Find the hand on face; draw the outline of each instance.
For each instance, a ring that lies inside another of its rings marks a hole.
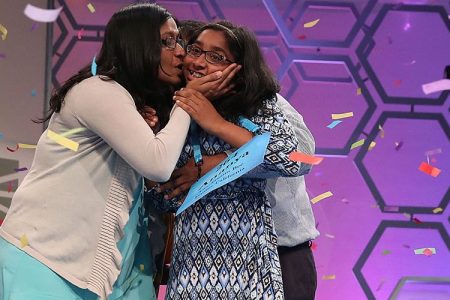
[[[232,80],[237,73],[242,67],[234,63],[225,68],[223,71],[219,71],[216,72],[197,79],[193,79],[188,82],[186,87],[194,89],[202,93],[206,97],[211,100],[214,100],[233,92],[234,84],[230,84]],[[221,75],[217,80],[216,74],[220,74],[219,72],[221,72]]]
[[[209,134],[214,134],[220,126],[226,122],[222,117],[216,110],[210,101],[201,93],[195,90],[189,88],[185,88],[178,91],[176,91],[173,98],[179,106],[189,114],[197,123],[200,126]]]

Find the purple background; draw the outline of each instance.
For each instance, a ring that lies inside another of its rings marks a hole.
[[[313,206],[321,236],[313,243],[318,275],[317,299],[388,299],[398,285],[397,299],[450,299],[450,267],[449,208],[450,156],[449,101],[448,92],[423,95],[421,84],[441,79],[445,65],[450,65],[449,1],[382,1],[366,0],[344,1],[210,0],[206,1],[157,1],[180,19],[199,19],[204,21],[222,18],[247,26],[256,32],[267,61],[282,84],[282,93],[304,117],[316,140],[317,154],[327,156],[307,177],[308,194],[313,197],[330,190],[334,195]],[[53,84],[57,85],[90,61],[99,49],[105,24],[114,11],[132,1],[91,1],[97,12],[91,13],[86,7],[88,0],[55,1],[55,7],[64,6],[62,14],[54,25]],[[424,152],[439,148],[442,153],[428,157],[429,163],[443,171],[435,178],[418,171],[418,165],[428,160]],[[331,114],[351,111],[355,114],[332,129],[325,127],[332,122]],[[414,248],[435,247],[438,254],[429,257],[414,254]],[[350,151],[351,144],[363,138],[367,140],[363,146]],[[320,18],[319,24],[312,28],[304,28],[302,24]],[[438,206],[445,210],[436,215],[431,211]],[[376,146],[368,152],[369,141],[376,141]],[[322,279],[329,275],[336,275],[334,280]],[[384,128],[384,138],[378,128],[379,124]],[[81,40],[76,36],[82,28]],[[363,94],[356,94],[359,87]]]

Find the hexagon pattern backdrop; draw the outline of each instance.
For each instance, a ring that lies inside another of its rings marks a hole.
[[[320,235],[313,245],[318,275],[317,299],[450,299],[450,212],[448,205],[450,198],[450,163],[449,92],[442,92],[425,95],[420,88],[422,84],[443,78],[444,67],[450,64],[450,1],[420,1],[332,0],[310,1],[268,0],[199,0],[195,1],[157,1],[180,19],[196,19],[204,21],[224,19],[249,27],[256,33],[267,61],[282,84],[282,93],[304,117],[316,140],[316,153],[327,157],[306,177],[310,198],[330,190],[334,195],[313,206]],[[88,10],[88,0],[56,0],[54,7],[65,7],[54,25],[53,48],[53,85],[57,86],[80,68],[90,62],[99,49],[107,20],[116,10],[133,1],[90,1],[96,12]],[[438,177],[433,177],[417,170],[424,161],[442,170]],[[326,127],[333,121],[330,114],[353,112],[353,117],[344,119],[333,129]],[[436,248],[436,255],[414,255],[414,248]],[[366,142],[361,146],[351,150],[351,145],[362,139]],[[303,25],[319,18],[315,27],[308,28]],[[433,212],[439,206],[443,211]]]

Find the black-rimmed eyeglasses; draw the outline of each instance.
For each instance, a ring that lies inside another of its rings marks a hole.
[[[181,46],[184,50],[186,45],[186,44],[184,40],[180,38],[168,37],[166,38],[161,40],[162,45],[170,50],[174,50],[175,49],[177,44]]]
[[[191,56],[194,57],[199,57],[203,54],[205,54],[205,57],[206,61],[212,64],[223,64],[227,62],[228,63],[234,63],[234,62],[226,58],[225,56],[214,51],[206,51],[195,45],[188,45],[186,48],[186,53]]]

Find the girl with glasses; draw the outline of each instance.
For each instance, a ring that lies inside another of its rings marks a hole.
[[[174,99],[178,105],[188,112],[199,126],[191,125],[188,141],[183,150],[176,167],[197,163],[192,158],[198,147],[201,155],[212,155],[230,151],[243,145],[254,136],[247,126],[241,127],[239,120],[245,118],[259,128],[259,132],[267,131],[272,134],[263,163],[242,177],[211,192],[183,212],[175,218],[174,242],[167,294],[168,299],[196,298],[201,299],[283,299],[283,291],[280,266],[277,251],[277,239],[274,231],[270,205],[264,193],[267,177],[300,175],[300,163],[288,160],[289,154],[297,148],[298,142],[289,123],[284,117],[276,102],[276,97],[279,87],[263,58],[254,34],[244,28],[235,26],[226,21],[205,25],[192,37],[187,47],[183,73],[188,83],[200,80],[209,74],[222,70],[236,63],[241,68],[232,80],[233,92],[210,101],[202,94],[188,88],[176,92]],[[184,197],[170,198],[172,190],[164,195],[157,190],[148,191],[147,196],[159,210],[176,212]],[[179,186],[184,185],[178,173],[174,171],[171,178]],[[203,176],[201,160],[197,164],[198,175]]]

